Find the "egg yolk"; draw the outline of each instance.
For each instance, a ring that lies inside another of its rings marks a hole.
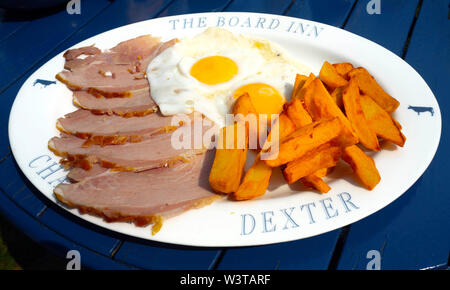
[[[234,92],[233,97],[237,99],[238,98],[245,93],[248,93],[256,111],[263,114],[279,114],[282,110],[283,104],[285,103],[285,99],[280,95],[276,89],[271,86],[267,84],[261,83],[253,83],[251,84],[245,85],[239,88]]]
[[[238,71],[238,67],[234,61],[229,58],[222,56],[209,56],[211,57],[206,57],[199,60],[191,67],[190,74],[199,81],[209,85],[213,85],[226,82],[232,79],[236,75]]]

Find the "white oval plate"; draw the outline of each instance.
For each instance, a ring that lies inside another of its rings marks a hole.
[[[437,101],[426,83],[416,71],[399,57],[382,47],[359,36],[331,26],[301,19],[267,14],[245,13],[202,13],[153,19],[121,27],[98,35],[79,43],[75,47],[93,45],[105,49],[115,46],[118,42],[145,34],[160,36],[165,40],[195,35],[210,26],[220,26],[235,32],[267,39],[280,45],[301,62],[308,65],[317,76],[323,62],[350,62],[355,66],[362,66],[368,69],[387,92],[399,100],[401,104],[393,116],[402,124],[407,141],[403,148],[392,146],[374,155],[374,159],[381,175],[381,183],[372,191],[366,190],[353,181],[350,170],[344,176],[330,181],[331,191],[325,195],[306,190],[299,185],[289,186],[284,183],[280,171],[276,170],[267,193],[261,198],[243,202],[235,202],[223,199],[201,209],[194,209],[165,221],[161,231],[152,237],[150,227],[141,228],[128,223],[108,223],[95,216],[79,214],[77,210],[67,209],[71,213],[99,226],[135,237],[169,243],[199,246],[240,246],[268,244],[300,239],[324,233],[344,226],[366,217],[388,205],[408,190],[424,172],[433,158],[438,146],[441,132],[441,115]],[[46,83],[38,80],[55,81],[55,75],[63,69],[63,51],[37,70],[23,85],[16,98],[11,111],[9,125],[9,135],[12,151],[19,166],[29,180],[50,200],[57,203],[53,194],[53,188],[65,178],[66,173],[58,163],[59,159],[48,150],[47,143],[50,138],[59,134],[55,126],[57,118],[76,109],[72,103],[71,92],[61,83]]]

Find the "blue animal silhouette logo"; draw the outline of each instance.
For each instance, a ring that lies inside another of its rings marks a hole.
[[[430,112],[431,116],[434,116],[434,109],[432,107],[428,107],[414,106],[409,105],[408,108],[409,109],[414,111],[419,115],[424,112]]]
[[[56,81],[52,81],[40,79],[36,79],[34,83],[33,84],[34,87],[36,84],[40,84],[44,86],[44,88],[50,85],[55,84],[56,84]]]

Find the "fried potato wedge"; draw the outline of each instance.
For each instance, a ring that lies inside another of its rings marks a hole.
[[[300,128],[312,123],[312,119],[311,117],[304,107],[304,101],[299,99],[292,99],[290,103],[285,105],[285,111],[294,124],[295,124],[296,128]],[[301,179],[302,183],[306,186],[311,187],[318,190],[319,192],[324,193],[328,192],[331,188],[322,180],[322,177],[326,176],[328,169],[324,168],[316,172]]]
[[[235,102],[232,109],[233,114],[243,114],[241,115],[246,116],[249,114],[257,114],[257,112],[248,93],[245,93],[239,97]]]
[[[371,157],[365,154],[358,146],[355,145],[344,148],[342,156],[343,160],[349,164],[352,168],[359,181],[363,186],[369,190],[371,190],[380,182],[381,178],[374,161]]]
[[[279,145],[282,139],[294,132],[296,129],[295,125],[287,115],[285,112],[282,112],[272,126],[271,130],[269,133],[265,143],[264,144],[261,151],[263,152],[262,159],[268,159],[265,157],[271,155],[271,158],[276,158],[271,153],[277,154],[274,152],[278,151]]]
[[[301,179],[302,182],[305,186],[310,187],[317,190],[321,193],[326,193],[330,191],[331,189],[331,187],[325,182],[324,182],[322,178],[314,174],[313,174],[306,176]]]
[[[233,105],[232,111],[235,116],[235,121],[245,124],[249,140],[249,144],[251,149],[257,149],[261,147],[260,140],[265,139],[267,132],[267,126],[266,122],[259,122],[259,115],[256,109],[253,104],[252,100],[249,94],[245,92],[245,93],[238,98]]]
[[[285,105],[285,111],[287,115],[297,128],[300,128],[313,122],[311,117],[304,107],[304,101],[299,99],[295,98]]]
[[[346,131],[344,136],[350,136],[354,140],[349,140],[349,143],[355,144],[358,142],[358,138],[356,134],[353,130],[352,125],[333,99],[324,86],[320,79],[315,78],[310,85],[308,89],[304,96],[305,106],[314,121],[317,121],[331,118],[336,117],[340,119],[344,126]]]
[[[322,66],[319,75],[320,79],[325,83],[328,88],[332,91],[337,88],[343,86],[347,85],[348,81],[341,76],[337,71],[336,68],[327,61],[325,61]]]
[[[294,85],[291,96],[291,100],[295,98],[296,93],[301,89],[307,80],[308,78],[307,76],[299,74],[296,74],[295,82]]]
[[[337,146],[345,147],[355,144],[355,139],[351,136],[347,135],[348,131],[344,129],[344,126],[338,117],[332,118],[312,123],[297,130],[281,140],[278,152],[274,151],[269,153],[269,157],[264,160],[268,166],[275,167],[285,164],[301,157],[310,151],[316,149],[324,144],[332,141]],[[275,154],[277,158],[270,158],[270,154]]]
[[[272,174],[273,168],[266,165],[264,161],[260,160],[260,157],[258,156],[253,164],[250,168],[246,173],[241,184],[236,192],[232,196],[233,199],[238,200],[245,200],[252,199],[264,195],[269,185],[269,182]]]
[[[338,146],[333,146],[329,143],[312,150],[303,156],[291,162],[287,163],[286,167],[283,170],[283,174],[288,184],[292,184],[301,178],[312,175],[317,171],[321,169],[335,166],[340,158],[341,154],[341,148]]]
[[[369,97],[361,94],[360,98],[361,106],[368,124],[377,136],[389,141],[401,147],[403,147],[406,141],[406,137],[402,133],[400,124],[389,114],[384,110],[373,100]]]
[[[358,137],[361,144],[368,149],[375,151],[380,151],[380,147],[376,133],[372,130],[367,121],[363,112],[360,101],[360,97],[358,85],[354,79],[351,79],[348,86],[346,86],[343,92],[343,99],[346,115]]]
[[[343,87],[339,87],[333,90],[333,91],[331,94],[332,99],[334,100],[338,107],[342,110],[344,109],[344,105],[342,97],[343,97],[342,94],[345,87],[344,85]]]
[[[237,191],[240,184],[246,160],[247,154],[248,140],[245,127],[242,123],[235,123],[221,129],[219,136],[218,143],[209,177],[209,181],[211,188],[217,192],[230,194]]]
[[[283,111],[283,113],[279,115],[279,117],[276,122],[278,122],[278,128],[279,132],[278,135],[280,140],[284,139],[287,136],[294,132],[296,129],[295,125],[289,117]],[[269,135],[272,135],[272,131],[271,131]],[[273,126],[274,128],[275,130],[276,126]],[[269,137],[268,140],[270,140]]]
[[[292,96],[291,100],[294,98],[303,99],[307,91],[308,93],[308,89],[310,85],[317,77],[312,73],[310,73],[310,74],[304,82],[299,83],[298,87],[296,91],[295,95]],[[301,86],[299,85],[302,84]]]
[[[396,110],[400,103],[394,98],[384,91],[374,78],[365,68],[361,67],[354,69],[348,73],[349,77],[356,80],[360,89],[361,93],[366,95],[373,99],[375,102],[387,112],[391,114]]]
[[[321,169],[316,171],[313,175],[314,175],[321,178],[326,176],[329,172],[329,169],[331,168],[323,168]]]
[[[354,69],[353,65],[350,63],[347,62],[343,63],[337,63],[333,64],[333,66],[336,70],[338,74],[348,81],[350,80],[349,76],[348,75],[349,72]]]
[[[278,91],[270,85],[263,83],[252,83],[239,87],[233,94],[234,98],[238,98],[247,93],[253,106],[253,107],[258,115],[264,115],[269,125],[272,122],[271,115],[278,115],[283,109],[283,105],[285,104],[286,100],[284,96],[280,95]]]
[[[333,167],[328,167],[330,168],[323,168],[318,170],[312,174],[304,177],[301,180],[304,185],[308,187],[310,187],[317,190],[321,193],[326,193],[330,190],[331,190],[330,186],[325,182],[324,182],[322,178],[326,176]]]

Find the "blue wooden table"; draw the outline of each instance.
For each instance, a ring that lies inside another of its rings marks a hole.
[[[448,167],[450,160],[449,119],[447,113],[450,108],[450,23],[449,0],[282,0],[272,1],[250,0],[123,0],[109,1],[105,0],[87,1],[81,0],[81,14],[69,14],[64,10],[28,14],[0,9],[0,212],[27,235],[64,259],[69,250],[79,250],[83,267],[94,269],[365,269],[372,258],[370,250],[376,250],[381,256],[381,269],[448,269],[450,244],[450,191],[446,185],[450,178]],[[47,200],[22,174],[10,151],[7,131],[10,108],[19,89],[28,76],[58,53],[87,38],[110,29],[139,21],[171,15],[212,11],[248,11],[293,16],[337,26],[376,42],[400,56],[420,73],[431,88],[441,106],[443,127],[441,141],[436,157],[422,177],[400,198],[375,214],[349,226],[307,239],[265,246],[234,248],[203,248],[171,246],[128,237],[95,226],[68,214]],[[380,2],[381,14],[369,14],[367,8],[369,2]]]

